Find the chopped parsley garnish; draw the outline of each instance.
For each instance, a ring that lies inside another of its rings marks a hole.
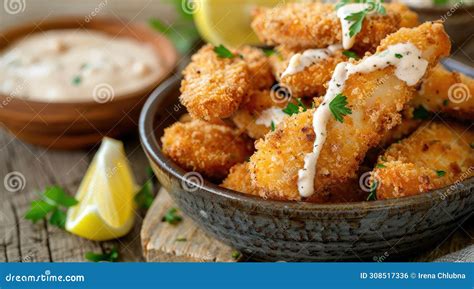
[[[179,237],[175,240],[178,242],[185,242],[188,240],[184,237]]]
[[[395,57],[399,59],[403,58],[403,55],[398,53],[397,54],[396,52]]]
[[[62,229],[64,229],[66,220],[66,209],[75,205],[79,202],[76,199],[70,196],[61,188],[57,186],[53,186],[51,187],[47,187],[43,193],[41,199],[33,201],[30,208],[26,213],[24,218],[30,220],[35,223],[39,220],[46,218],[49,213],[49,223]]]
[[[365,0],[355,0],[354,3],[365,3],[370,4],[368,8],[358,12],[355,12],[345,17],[344,19],[353,22],[349,28],[349,36],[352,37],[356,35],[361,31],[362,27],[363,21],[368,14],[375,9],[378,14],[385,15],[386,13],[385,9],[382,4],[384,1]],[[336,10],[343,6],[350,3],[352,1],[342,1],[336,5]]]
[[[181,222],[184,219],[179,215],[178,214],[178,210],[175,208],[170,208],[164,216],[163,215],[162,222],[166,222],[172,225],[175,225]]]
[[[218,57],[223,58],[234,58],[236,55],[233,53],[223,45],[222,44],[214,48],[214,52],[216,53]]]
[[[448,106],[449,104],[449,100],[447,99],[446,98],[443,102],[443,106]]]
[[[267,57],[269,57],[275,54],[277,52],[273,49],[269,48],[262,48],[262,50]]]
[[[430,112],[427,110],[421,105],[417,107],[416,107],[413,112],[413,117],[414,119],[425,120],[429,118],[430,116]]]
[[[382,164],[377,164],[376,167],[379,168],[386,168],[386,166]]]
[[[446,172],[442,170],[436,170],[436,173],[438,177],[442,177],[446,175]]]
[[[375,179],[371,185],[370,190],[370,192],[367,198],[367,201],[372,201],[377,200],[376,191],[376,190],[378,186],[378,183]]]
[[[82,81],[82,80],[81,76],[75,76],[72,80],[72,84],[76,86],[80,84]]]
[[[154,194],[154,187],[153,182],[154,178],[154,174],[151,168],[149,166],[147,169],[147,174],[148,178],[141,188],[137,193],[134,198],[135,203],[141,208],[148,209],[150,208],[153,201],[155,197]]]
[[[470,146],[473,150],[474,148],[474,143],[471,143]]]
[[[271,130],[272,132],[275,131],[275,126],[274,121],[271,121]]]
[[[336,120],[342,123],[344,122],[344,116],[352,114],[352,110],[351,109],[347,107],[348,102],[347,101],[347,97],[341,94],[338,94],[329,104],[329,108]]]
[[[296,98],[297,104],[295,104],[291,102],[288,103],[286,109],[285,107],[282,111],[290,116],[291,116],[300,112],[300,107],[301,107],[303,112],[307,110],[306,106],[302,102],[300,98]]]
[[[240,258],[241,254],[239,251],[233,251],[231,256],[232,256],[233,259],[236,260]]]
[[[349,58],[359,59],[359,57],[355,52],[348,50],[346,50],[342,52],[343,54],[344,55]]]
[[[115,245],[112,249],[108,250],[103,254],[91,252],[87,252],[85,255],[86,259],[92,262],[117,262],[119,258],[119,253]]]

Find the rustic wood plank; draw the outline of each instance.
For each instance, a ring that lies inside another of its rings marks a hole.
[[[232,257],[233,249],[230,247],[210,237],[197,227],[190,218],[184,216],[183,221],[177,225],[171,225],[160,220],[167,211],[167,210],[175,206],[168,193],[162,188],[144,220],[141,234],[144,254],[147,261],[154,262],[236,262]],[[184,237],[187,241],[176,241]]]

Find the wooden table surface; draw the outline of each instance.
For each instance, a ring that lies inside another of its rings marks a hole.
[[[144,212],[137,212],[136,221],[133,231],[123,238],[115,241],[105,242],[94,242],[83,239],[50,225],[45,221],[40,221],[34,224],[23,217],[29,207],[32,200],[37,199],[37,193],[42,191],[48,185],[60,185],[72,195],[75,195],[77,189],[97,148],[80,151],[58,151],[48,150],[24,143],[1,130],[0,135],[0,199],[1,203],[0,216],[0,262],[80,262],[85,261],[84,254],[89,251],[100,253],[113,246],[117,246],[120,254],[120,261],[144,261],[140,241],[140,229]],[[126,151],[138,183],[143,183],[146,177],[146,170],[148,163],[139,143],[137,135],[132,135],[125,141]],[[24,188],[15,192],[8,191],[4,184],[4,177],[10,172],[17,172],[24,176]]]

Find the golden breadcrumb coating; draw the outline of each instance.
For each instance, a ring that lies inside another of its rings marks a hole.
[[[419,119],[413,118],[413,108],[409,107],[402,112],[402,119],[401,123],[392,129],[387,132],[383,137],[379,147],[384,148],[388,147],[389,145],[402,139],[413,133],[422,123],[423,121]]]
[[[343,93],[347,98],[353,114],[345,116],[344,123],[337,122],[334,118],[330,119],[327,125],[327,139],[319,156],[315,182],[315,193],[320,194],[332,186],[340,184],[356,177],[356,172],[368,149],[379,144],[386,132],[400,123],[401,119],[400,112],[403,108],[414,95],[414,87],[410,87],[394,75],[394,67],[390,66],[386,68],[367,73],[355,74],[351,75],[346,82]],[[314,108],[285,119],[274,132],[267,134],[264,140],[257,141],[256,146],[257,150],[250,160],[250,168],[254,184],[269,196],[291,200],[301,200],[297,186],[298,170],[303,168],[305,155],[312,151],[315,135],[312,125]],[[440,58],[449,54],[450,43],[441,23],[427,23],[413,29],[403,28],[383,40],[379,52],[394,44],[410,42],[422,51],[423,58],[429,62],[428,70],[436,64]]]
[[[230,173],[226,178],[221,185],[222,187],[243,193],[253,195],[264,197],[264,196],[259,194],[258,189],[254,186],[253,186],[251,181],[250,172],[248,168],[248,162],[237,164],[230,169]]]
[[[249,168],[249,163],[245,163],[237,164],[230,169],[230,173],[220,186],[243,193],[258,196],[265,199],[271,198],[274,200],[285,200],[285,198],[275,198],[275,196],[268,196],[264,191],[260,190],[252,184],[250,171]],[[360,189],[358,179],[354,179],[345,183],[332,187],[326,192],[322,196],[310,198],[306,201],[314,203],[338,203],[364,201],[367,193]]]
[[[454,123],[445,124],[441,123],[425,124],[409,137],[396,144],[391,145],[383,155],[379,158],[379,162],[372,174],[373,178],[377,182],[376,193],[378,199],[384,199],[395,198],[419,194],[431,190],[444,187],[474,176],[474,150],[472,146],[474,142],[474,130]]]
[[[263,89],[269,89],[275,81],[269,59],[261,49],[249,46],[245,46],[239,50],[244,60],[247,65],[250,78],[251,87],[256,90]]]
[[[416,107],[421,105],[428,110],[434,112],[441,112],[458,119],[474,120],[474,79],[460,73],[447,71],[442,65],[438,65],[424,81],[418,93],[411,104]]]
[[[247,135],[253,139],[260,139],[272,129],[262,124],[257,124],[256,121],[264,110],[274,107],[284,108],[288,102],[280,100],[279,96],[274,94],[277,93],[270,90],[261,90],[251,91],[247,100],[232,117],[233,122],[240,130],[245,131]],[[274,96],[272,98],[272,92]]]
[[[253,150],[252,142],[228,126],[212,124],[199,120],[194,120],[184,123],[178,122],[165,129],[163,137],[161,139],[163,153],[169,157],[184,169],[198,172],[210,178],[219,179],[223,178],[228,174],[229,170],[233,165],[245,161],[251,154]]]
[[[285,5],[281,5],[274,8],[259,8],[254,11],[254,18],[252,22],[252,27],[261,41],[269,45],[283,45],[287,47],[295,49],[318,48],[324,48],[332,44],[337,44],[342,42],[342,34],[340,21],[336,14],[335,5],[324,3],[290,3]],[[397,31],[400,26],[401,18],[399,13],[388,9],[386,15],[375,14],[371,15],[364,20],[361,32],[357,34],[353,50],[363,54],[367,51],[374,51],[377,46],[383,38],[389,34]]]
[[[308,97],[324,95],[326,91],[325,84],[329,81],[336,66],[339,62],[347,61],[347,57],[342,54],[342,49],[326,59],[322,59],[307,67],[302,71],[284,77],[280,79],[280,83],[289,88],[293,97]],[[278,79],[280,76],[288,66],[290,59],[296,52],[289,51],[288,49],[280,48],[279,52],[284,59],[281,63],[276,63],[274,69],[278,71]]]
[[[229,117],[236,111],[246,94],[250,86],[250,80],[247,65],[244,60],[237,56],[232,58],[221,58],[213,51],[214,47],[211,45],[206,45],[192,56],[192,61],[183,72],[184,79],[181,84],[181,103],[187,108],[189,113],[195,118],[206,120]]]

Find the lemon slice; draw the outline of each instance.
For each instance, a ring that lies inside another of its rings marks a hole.
[[[92,240],[100,241],[114,239],[123,236],[129,232],[134,222],[134,198],[137,188],[131,169],[125,154],[122,142],[109,138],[104,138],[100,147],[88,169],[76,194],[76,198],[79,202],[77,205],[69,209],[66,222],[66,230],[79,236]]]
[[[206,41],[215,45],[222,44],[230,48],[237,48],[246,44],[256,45],[261,43],[251,28],[251,15],[254,8],[258,6],[266,6],[270,7],[283,2],[291,2],[293,1],[270,0],[244,0],[240,1],[218,0],[194,0],[192,9],[196,26],[200,34]]]

